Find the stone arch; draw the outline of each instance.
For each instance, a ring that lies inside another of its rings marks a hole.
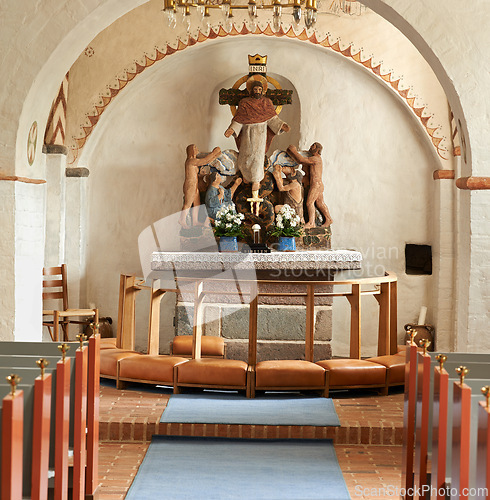
[[[458,126],[461,144],[465,147],[462,155],[463,161],[463,167],[466,171],[471,172],[472,156],[471,158],[470,136],[467,122],[461,99],[455,86],[454,79],[450,76],[446,65],[436,53],[428,37],[424,38],[423,33],[424,27],[430,31],[434,21],[423,8],[415,10],[412,3],[400,2],[385,0],[358,0],[388,21],[407,37],[425,59],[440,82],[443,88]],[[418,18],[414,17],[416,10],[420,13]],[[423,11],[425,19],[421,17]]]
[[[191,37],[186,41],[179,39],[174,47],[167,43],[165,49],[161,50],[155,48],[155,54],[151,57],[145,54],[143,58],[144,64],[134,62],[134,69],[117,78],[117,84],[110,86],[105,94],[99,96],[99,102],[87,116],[87,124],[81,126],[82,135],[75,139],[75,144],[68,162],[72,165],[76,163],[82,150],[97,124],[102,114],[124,88],[146,69],[158,62],[168,57],[183,51],[188,48],[207,41],[246,35],[257,35],[295,40],[311,44],[336,53],[361,66],[368,71],[400,98],[415,116],[431,142],[438,156],[443,160],[447,160],[451,154],[449,144],[444,144],[444,138],[440,136],[440,127],[432,125],[431,121],[432,115],[427,112],[425,105],[421,106],[416,105],[417,100],[410,88],[401,84],[400,79],[395,77],[391,71],[383,73],[381,63],[374,61],[373,57],[363,57],[361,50],[355,50],[351,44],[342,44],[339,40],[331,41],[329,35],[319,40],[315,32],[310,37],[305,29],[297,34],[292,27],[285,31],[281,28],[279,32],[275,32],[269,24],[262,30],[259,26],[252,34],[244,22],[239,32],[235,26],[228,32],[221,26],[211,29],[207,35],[199,31],[197,37]]]

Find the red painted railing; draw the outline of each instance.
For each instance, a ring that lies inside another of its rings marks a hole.
[[[73,358],[73,353],[56,363],[56,384],[53,388],[51,373],[43,374],[34,380],[33,405],[24,402],[24,390],[17,390],[1,399],[1,478],[1,500],[19,500],[26,497],[43,500],[53,495],[56,500],[94,498],[98,487],[99,392],[99,334],[89,340],[89,346],[80,344]],[[54,459],[54,491],[50,493],[48,483],[50,460],[50,452]],[[73,471],[71,484],[69,484],[69,458],[70,432],[73,438]],[[23,487],[24,470],[30,471],[29,491],[26,492],[26,480]],[[30,436],[30,427],[25,427],[32,420],[32,443],[24,443],[25,436]],[[75,387],[70,387],[73,370],[75,371]],[[33,365],[41,353],[26,356],[33,357]],[[54,436],[51,435],[52,420],[55,424]],[[55,405],[51,405],[52,389],[54,393]],[[32,415],[23,414],[32,406]],[[24,453],[32,448],[32,453]],[[24,389],[32,387],[23,385]]]
[[[480,378],[464,382],[468,371],[464,365],[457,368],[459,380],[451,380],[443,365],[446,360],[446,355],[435,359],[441,364],[433,369],[430,355],[417,352],[417,347],[411,342],[407,347],[407,355],[404,418],[403,462],[401,493],[403,498],[446,499],[490,498],[490,387],[481,388],[488,400],[475,405],[478,394],[472,396],[472,392],[481,382]],[[489,361],[467,361],[475,368],[478,363],[490,366]],[[477,419],[471,419],[471,412],[478,411]],[[447,355],[457,360],[457,353]],[[448,462],[449,451],[452,459]],[[452,428],[448,424],[452,419]]]

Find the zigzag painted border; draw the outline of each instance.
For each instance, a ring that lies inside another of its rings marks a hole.
[[[53,145],[65,145],[66,116],[67,104],[67,100],[69,81],[69,73],[67,73],[62,82],[57,96],[52,105],[45,132],[44,144]]]
[[[221,26],[215,32],[212,28],[207,36],[199,31],[196,38],[189,37],[186,44],[180,39],[176,48],[167,45],[164,53],[157,49],[154,60],[145,55],[145,61],[143,65],[135,62],[135,72],[127,71],[124,77],[118,79],[118,86],[109,87],[109,94],[100,96],[101,105],[94,106],[95,111],[86,116],[91,125],[82,126],[83,134],[82,138],[74,138],[76,145],[72,147],[70,165],[75,162],[103,112],[123,88],[139,74],[143,72],[146,68],[167,57],[199,43],[229,36],[237,36],[250,34],[292,38],[331,49],[363,66],[379,78],[403,99],[419,119],[429,136],[438,154],[442,159],[447,160],[448,149],[440,145],[444,138],[436,136],[436,132],[440,130],[440,127],[430,127],[429,122],[433,116],[425,114],[426,106],[419,107],[415,105],[416,96],[410,96],[410,88],[400,88],[400,78],[395,80],[392,73],[381,74],[381,63],[375,65],[372,57],[363,61],[360,50],[354,53],[352,45],[342,48],[339,41],[331,44],[328,34],[322,42],[318,40],[315,33],[309,37],[305,29],[300,33],[295,33],[291,26],[285,33],[282,28],[277,32],[273,31],[269,23],[263,31],[257,26],[255,31],[251,32],[244,23],[241,31],[237,31],[235,26],[228,32]]]

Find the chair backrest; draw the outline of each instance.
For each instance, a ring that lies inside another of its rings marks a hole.
[[[65,263],[60,265],[62,266],[43,268],[43,300],[62,300],[63,310],[68,310],[68,294],[67,290],[66,267]]]

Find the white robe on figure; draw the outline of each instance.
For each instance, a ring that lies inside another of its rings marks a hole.
[[[237,167],[242,173],[244,181],[248,183],[259,182],[264,178],[264,163],[267,141],[267,128],[271,129],[275,135],[283,133],[282,128],[285,122],[276,115],[264,122],[251,124],[242,124],[232,120],[230,127],[233,131],[235,136],[241,135],[240,146],[238,156]]]

